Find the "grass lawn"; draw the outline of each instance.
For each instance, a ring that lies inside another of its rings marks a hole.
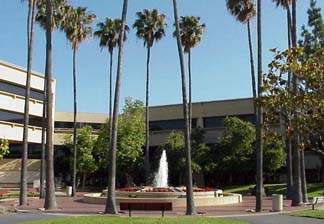
[[[281,194],[286,195],[286,185],[284,184],[266,184],[265,186],[265,190],[267,194],[267,195],[271,196],[273,194]],[[323,196],[324,190],[324,184],[308,184],[308,197],[311,198],[318,196]],[[224,190],[225,192],[232,193],[239,193],[245,195],[247,195],[249,192],[249,188],[252,188],[256,185],[243,185],[241,186],[237,186],[225,187]]]
[[[28,222],[24,222],[24,224],[248,224],[247,222],[239,221],[233,221],[229,220],[212,218],[196,217],[187,217],[165,218],[151,218],[147,217],[141,218],[133,218],[96,216],[85,216],[83,217],[79,217],[61,218],[43,221]]]
[[[291,214],[292,216],[307,217],[311,218],[324,219],[324,210],[307,210],[303,211],[295,212]]]

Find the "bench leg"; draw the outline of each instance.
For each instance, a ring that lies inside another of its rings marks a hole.
[[[133,216],[131,214],[131,209],[129,207],[129,217]]]
[[[164,217],[164,209],[162,209],[162,217]]]
[[[315,210],[315,204],[312,204],[312,210]]]

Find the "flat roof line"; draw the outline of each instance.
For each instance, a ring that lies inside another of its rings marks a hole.
[[[21,66],[19,66],[15,64],[10,63],[6,61],[0,59],[0,65],[1,65],[12,68],[13,69],[23,72],[27,72],[26,68],[25,68]],[[32,69],[31,73],[36,76],[43,78],[44,78],[44,74],[36,71],[33,71]]]

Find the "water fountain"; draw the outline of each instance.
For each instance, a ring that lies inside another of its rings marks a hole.
[[[166,152],[167,151],[163,150],[161,158],[159,163],[159,167],[158,171],[155,176],[154,181],[154,187],[159,188],[167,188],[168,186],[168,165]]]
[[[153,186],[136,187],[124,188],[116,190],[116,198],[117,204],[124,202],[129,202],[136,201],[137,203],[144,202],[171,202],[173,207],[186,207],[186,187],[172,187],[168,186],[168,168],[167,155],[165,150],[163,150],[159,163],[159,167],[157,171],[153,182]],[[195,204],[198,207],[240,203],[242,200],[242,196],[238,194],[233,194],[225,193],[221,190],[214,189],[208,188],[200,188],[194,187],[193,192],[194,196]],[[107,190],[105,190],[101,193],[96,193],[88,194],[84,195],[83,201],[87,203],[96,204],[106,204]]]

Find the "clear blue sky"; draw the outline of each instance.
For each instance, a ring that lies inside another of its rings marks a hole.
[[[201,44],[193,50],[193,101],[204,101],[247,97],[251,96],[250,77],[246,27],[236,22],[225,9],[225,0],[178,0],[180,14],[200,16],[202,20],[206,25],[206,31]],[[157,8],[167,15],[167,36],[153,47],[151,63],[151,105],[175,104],[181,102],[181,94],[178,56],[175,41],[172,37],[173,26],[172,1],[160,0],[129,0],[128,24],[133,24],[136,12],[146,8]],[[78,106],[80,111],[87,112],[107,112],[108,99],[107,88],[108,83],[107,72],[108,57],[106,52],[99,49],[97,40],[90,39],[81,44],[77,57],[78,83]],[[26,5],[19,0],[1,0],[0,13],[0,59],[22,66],[26,67],[26,44],[25,23],[27,10]],[[141,40],[137,39],[132,31],[125,47],[125,53],[124,70],[121,93],[122,97],[130,96],[143,100],[144,96],[145,72],[145,62],[146,52]],[[55,32],[53,45],[54,51],[54,74],[57,81],[57,111],[72,111],[72,56],[69,44],[63,33]],[[263,9],[264,67],[266,71],[271,55],[268,50],[275,47],[282,49],[286,47],[286,27],[285,12],[280,8],[276,8],[271,0],[264,0]],[[85,6],[98,15],[95,23],[107,17],[119,17],[121,12],[122,0],[71,0],[72,5]],[[44,72],[45,41],[43,31],[37,26],[35,38],[33,70]],[[309,0],[298,0],[298,28],[307,22],[307,9],[309,4]],[[318,0],[318,5],[324,9],[324,0]],[[255,27],[255,20],[252,25]]]

